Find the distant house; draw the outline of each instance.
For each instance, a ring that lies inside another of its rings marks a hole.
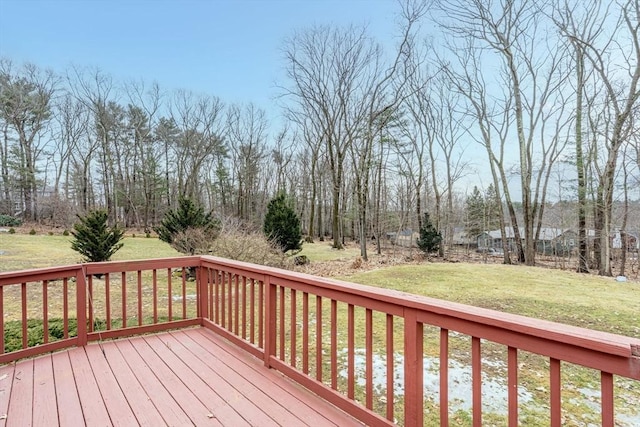
[[[564,230],[556,228],[542,227],[536,245],[536,252],[549,255],[568,255],[573,249],[579,247],[578,234],[575,230],[569,229]],[[631,233],[621,233],[618,231],[612,233],[611,238],[611,245],[612,249],[622,249],[623,241],[626,242],[628,252],[634,252],[640,250],[640,240],[637,234]],[[494,230],[480,234],[477,238],[478,248],[482,250],[491,248],[498,249],[503,248],[500,230]],[[513,252],[516,248],[514,232],[512,227],[506,227],[505,232],[507,243],[507,249]],[[592,247],[595,237],[595,230],[587,230],[588,245]],[[524,242],[524,228],[519,228],[520,236]]]
[[[453,245],[462,246],[474,245],[477,244],[476,239],[468,234],[464,227],[455,227],[453,231],[453,235],[452,240]]]
[[[398,233],[392,232],[386,234],[388,240],[390,240],[392,244],[404,247],[417,247],[417,240],[419,237],[419,233],[415,232],[411,229],[404,229]]]
[[[639,248],[639,239],[637,235],[633,233],[625,232],[621,232],[618,230],[616,230],[611,237],[612,241],[612,249],[622,249],[624,244],[626,243],[626,250],[630,252],[636,252]]]

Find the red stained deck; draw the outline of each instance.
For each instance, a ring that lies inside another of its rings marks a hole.
[[[338,426],[363,425],[351,417],[275,371],[265,367],[262,361],[241,350],[205,328],[194,328],[90,344],[22,361],[0,367],[0,426],[140,425],[159,426],[211,425],[216,426]]]

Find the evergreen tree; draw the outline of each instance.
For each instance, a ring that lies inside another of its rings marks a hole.
[[[83,255],[85,261],[94,262],[108,261],[114,253],[118,251],[123,245],[121,241],[124,235],[124,229],[115,226],[110,228],[107,223],[108,217],[106,210],[97,210],[88,213],[85,217],[78,216],[81,222],[74,224],[74,230],[70,233],[75,237],[71,242],[72,249]]]
[[[284,252],[301,249],[302,241],[302,237],[300,221],[291,205],[291,202],[286,197],[284,193],[279,193],[276,197],[269,202],[263,228],[264,234],[270,239]]]
[[[424,212],[424,219],[422,225],[420,229],[420,235],[417,241],[417,245],[423,252],[427,254],[439,251],[440,244],[442,240],[442,237],[440,232],[436,230],[431,221],[428,212]]]
[[[494,184],[490,184],[485,193],[484,201],[485,209],[485,222],[487,230],[495,230],[500,228],[501,221],[500,220],[500,212],[499,207],[501,203],[499,199],[496,191],[493,185]]]
[[[206,251],[209,242],[217,237],[220,228],[220,224],[218,220],[214,218],[212,212],[206,213],[203,207],[189,198],[183,197],[179,199],[179,204],[178,208],[174,210],[170,210],[166,213],[159,226],[154,229],[161,240],[169,244],[177,250],[183,253],[192,255],[197,252],[201,253]]]
[[[474,239],[484,231],[485,231],[485,201],[483,196],[476,185],[474,187],[471,195],[467,197],[465,204],[466,204],[466,233],[470,238]]]

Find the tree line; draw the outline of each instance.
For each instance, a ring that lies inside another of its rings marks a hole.
[[[640,162],[638,135],[640,60],[640,0],[571,2],[567,0],[453,0],[407,1],[398,4],[397,29],[391,49],[372,37],[365,26],[315,26],[295,31],[283,42],[283,80],[277,83],[278,100],[285,119],[279,130],[269,123],[265,110],[253,104],[229,105],[217,97],[183,90],[167,91],[143,81],[117,82],[99,69],[72,67],[61,73],[0,59],[0,213],[21,215],[25,220],[66,224],[75,214],[104,207],[111,222],[151,230],[182,196],[192,198],[222,218],[235,217],[248,227],[260,227],[269,201],[282,191],[292,197],[308,240],[330,238],[337,249],[350,237],[359,242],[362,257],[366,259],[372,240],[379,252],[387,233],[409,228],[420,229],[426,212],[442,235],[441,255],[452,245],[455,228],[466,224],[470,234],[489,226],[502,230],[511,225],[515,233],[516,254],[510,254],[503,235],[505,262],[535,263],[535,249],[554,183],[561,182],[564,197],[575,201],[579,247],[579,271],[595,268],[602,275],[611,275],[611,236],[614,228],[626,229],[629,209],[614,217],[614,205],[634,202],[628,190],[638,183]],[[466,196],[459,184],[474,174],[488,176],[488,184]],[[491,199],[489,219],[477,224],[479,191]],[[595,231],[593,248],[588,247],[588,229]],[[553,178],[563,172],[568,178]]]

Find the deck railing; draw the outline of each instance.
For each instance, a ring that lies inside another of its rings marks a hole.
[[[588,394],[590,410],[600,413],[598,423],[612,427],[616,421],[640,416],[623,407],[640,392],[640,339],[610,334],[393,291],[331,280],[284,270],[204,256],[142,261],[99,263],[0,274],[0,329],[5,337],[0,363],[102,339],[196,325],[207,327],[264,361],[265,366],[276,369],[367,424],[449,425],[451,417],[463,418],[468,411],[460,409],[461,391],[468,391],[469,423],[479,427],[484,421],[511,425],[528,424],[529,417],[546,417],[552,426],[561,426],[564,418],[583,407],[576,403],[576,393]],[[504,409],[495,410],[495,378],[503,378]],[[18,330],[17,350],[5,353],[8,332]],[[42,339],[29,342],[39,327]],[[470,380],[461,381],[458,370],[463,369]],[[595,376],[599,397],[594,397],[593,380]],[[50,329],[55,320],[59,326],[54,334]],[[579,384],[566,390],[579,377]]]

